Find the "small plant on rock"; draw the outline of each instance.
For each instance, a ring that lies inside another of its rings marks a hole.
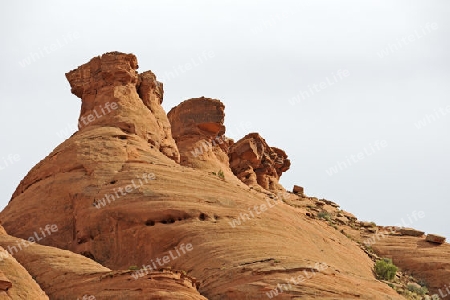
[[[219,170],[217,174],[218,177],[223,180],[225,179],[224,172],[221,170]]]
[[[386,280],[390,281],[394,279],[397,271],[399,269],[392,263],[392,259],[384,258],[379,260],[375,263],[375,272],[379,279]]]
[[[428,293],[428,289],[425,287],[420,287],[415,284],[411,284],[411,283],[407,285],[407,289],[412,292],[417,294],[418,295],[422,295],[422,296]]]
[[[322,212],[319,212],[317,216],[319,219],[323,219],[329,222],[331,221],[331,216],[328,212],[324,211],[320,211]]]

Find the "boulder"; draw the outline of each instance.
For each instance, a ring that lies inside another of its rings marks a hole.
[[[294,185],[293,189],[293,193],[296,194],[303,195],[304,193],[304,188],[300,186]]]
[[[334,219],[342,224],[347,225],[349,221],[346,217],[342,216],[343,217],[337,217]]]
[[[321,201],[327,204],[328,205],[332,206],[336,208],[339,208],[339,205],[332,201],[324,199],[320,199],[319,201]]]
[[[401,235],[417,237],[420,237],[424,235],[424,233],[425,232],[421,231],[411,228],[400,228],[398,231]]]
[[[350,213],[346,211],[342,210],[341,213],[350,220],[352,221],[356,221],[357,219],[357,217]]]
[[[426,239],[426,241],[433,243],[441,244],[445,243],[446,239],[446,237],[434,234],[427,234]]]
[[[372,227],[376,227],[376,224],[374,222],[362,221],[360,223],[361,228],[362,227],[368,228]]]

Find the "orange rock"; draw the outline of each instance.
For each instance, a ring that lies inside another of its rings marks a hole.
[[[441,244],[445,243],[446,239],[446,237],[434,234],[427,234],[426,239],[426,241],[434,243]]]
[[[357,219],[357,217],[350,213],[346,211],[342,210],[341,213],[347,218],[352,221],[356,221]]]
[[[72,297],[71,291],[83,296],[99,294],[99,299],[111,299],[123,296],[128,299],[142,299],[145,292],[157,299],[263,299],[280,286],[287,288],[276,299],[334,299],[338,298],[403,299],[395,291],[375,278],[372,261],[357,244],[324,222],[307,217],[304,209],[275,199],[272,192],[249,188],[240,181],[272,190],[282,189],[278,182],[281,174],[289,168],[290,163],[284,151],[270,146],[257,134],[250,134],[236,144],[214,145],[210,155],[187,159],[198,168],[185,167],[183,159],[181,165],[161,146],[168,135],[160,129],[157,115],[148,108],[158,103],[162,88],[157,83],[152,87],[151,73],[140,78],[136,73],[137,63],[133,55],[110,53],[94,59],[67,75],[74,93],[82,98],[82,115],[88,122],[96,107],[106,109],[106,103],[117,102],[118,108],[80,127],[79,131],[60,145],[32,169],[20,183],[7,206],[0,214],[4,227],[12,236],[0,236],[0,246],[8,247],[28,238],[47,224],[56,224],[59,230],[14,255],[52,299]],[[183,158],[193,144],[224,133],[222,104],[210,99],[200,99],[181,104],[170,113],[171,130]],[[175,271],[152,271],[135,281],[126,270],[131,266],[145,266],[153,264]],[[225,173],[229,165],[238,178],[231,172],[225,174],[225,180],[205,171],[221,167]],[[198,116],[186,110],[191,105],[205,114]],[[292,194],[285,198],[290,202],[301,197]],[[187,245],[192,244],[191,252],[180,250]],[[10,275],[2,270],[13,283],[12,290],[17,286]],[[318,270],[316,264],[325,264],[328,268]],[[155,176],[147,181],[149,173]],[[198,292],[192,285],[200,286]]]
[[[290,162],[286,154],[283,150],[274,147],[270,147],[262,137],[256,133],[250,133],[230,147],[229,153],[231,170],[241,181],[248,185],[258,185],[267,190],[277,191],[283,189],[278,182],[282,173],[288,170],[290,166]]]
[[[223,103],[216,99],[202,97],[200,98],[194,98],[184,101],[170,110],[168,114],[168,118],[172,126],[172,133],[180,152],[180,162],[182,165],[213,172],[217,172],[221,170],[226,173],[228,178],[233,176],[229,167],[228,150],[233,141],[225,136],[225,132],[224,119],[225,115],[224,111],[225,107]]]
[[[0,246],[0,299],[27,299],[48,300],[49,298],[24,267],[2,247]],[[0,233],[0,241],[3,234],[4,233]],[[2,232],[5,230],[0,226]],[[5,246],[6,245],[2,244],[0,245]],[[7,295],[10,297],[5,297]]]
[[[381,238],[377,239],[376,243],[372,245],[373,250],[381,257],[387,257],[392,258],[394,264],[401,268],[404,271],[408,271],[414,274],[414,276],[427,282],[427,286],[431,293],[438,293],[438,290],[448,283],[450,276],[450,246],[447,242],[441,245],[433,244],[420,237],[389,235],[385,235]]]
[[[152,113],[155,117],[160,135],[159,146],[159,150],[164,154],[178,163],[180,160],[180,155],[175,141],[172,137],[171,125],[165,112],[161,105],[163,101],[163,84],[157,81],[155,76],[151,71],[147,71],[139,75],[138,92],[144,104]]]
[[[12,282],[6,277],[4,273],[0,271],[0,290],[3,291],[8,291],[12,286]]]
[[[72,93],[82,99],[82,106],[79,121],[79,130],[94,126],[108,126],[120,128],[126,134],[136,134],[167,156],[177,162],[179,161],[179,153],[176,145],[171,135],[171,126],[161,105],[163,98],[163,91],[162,84],[156,81],[155,75],[149,71],[139,75],[136,71],[138,66],[135,55],[112,52],[92,59],[87,63],[67,73],[66,76],[72,88]]]
[[[128,299],[143,299],[151,295],[156,299],[170,300],[175,299],[207,300],[199,294],[194,284],[194,280],[179,273],[170,271],[155,271],[137,279],[132,279],[132,271],[113,271],[83,256],[68,251],[36,244],[30,244],[13,255],[20,263],[19,268],[2,268],[2,272],[7,272],[9,278],[16,280],[13,285],[0,271],[0,289],[8,289],[8,294],[13,295],[12,299],[49,299],[40,288],[44,290],[51,299],[82,299],[84,295],[94,296],[90,299],[113,299],[119,296]],[[0,234],[0,245],[6,248],[27,242],[5,234]],[[12,257],[6,260],[8,264],[16,261]],[[36,282],[30,276],[27,271],[32,275]],[[21,273],[22,269],[26,274]]]
[[[398,230],[401,235],[412,236],[414,236],[419,237],[424,235],[424,233],[425,232],[421,231],[411,228],[401,228]]]
[[[293,189],[293,193],[303,195],[304,193],[304,188],[296,185],[294,185]]]

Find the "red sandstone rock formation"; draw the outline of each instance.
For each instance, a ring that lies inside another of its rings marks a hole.
[[[172,126],[172,134],[179,149],[181,158],[180,162],[182,165],[215,172],[221,170],[225,172],[228,178],[234,177],[229,168],[228,152],[229,148],[233,141],[225,136],[225,130],[224,121],[225,115],[224,111],[225,107],[219,100],[201,97],[202,98],[195,98],[184,101],[169,111],[168,116],[170,122]]]
[[[112,127],[119,128],[126,134],[135,134],[148,142],[167,156],[175,161],[179,162],[179,155],[177,147],[171,135],[170,124],[161,105],[163,98],[163,90],[162,83],[157,82],[154,74],[148,71],[139,75],[136,71],[138,67],[135,55],[112,52],[92,59],[87,63],[65,74],[71,86],[73,94],[82,99],[82,105],[79,123],[79,130],[92,126]]]
[[[137,279],[131,279],[132,271],[112,271],[85,257],[68,251],[36,244],[31,244],[23,240],[7,235],[1,227],[0,240],[0,245],[6,249],[22,245],[21,251],[12,251],[15,259],[6,252],[4,262],[0,266],[0,299],[50,299],[89,299],[141,299],[162,299],[166,300],[179,299],[204,300],[206,299],[198,293],[192,279],[179,272],[166,271],[157,271],[151,272]],[[3,288],[8,286],[6,280],[2,279],[2,271],[11,280],[8,291],[2,292]],[[12,298],[1,298],[2,294],[7,294]],[[41,289],[46,290],[47,296]]]
[[[26,269],[21,265],[6,251],[0,247],[0,254],[2,258],[0,265],[0,299],[32,299],[41,300],[49,299],[45,292],[41,288],[33,279]]]
[[[234,174],[243,182],[250,186],[259,185],[265,189],[275,191],[283,189],[278,182],[282,173],[288,170],[290,166],[290,161],[287,157],[286,153],[282,150],[274,147],[270,147],[262,137],[256,133],[252,133],[247,135],[232,146],[229,152],[230,162],[230,166]]]
[[[142,299],[143,294],[149,295],[149,299],[203,299],[192,286],[193,282],[183,274],[196,278],[200,293],[209,299],[267,299],[268,294],[278,293],[277,299],[334,299],[338,298],[355,299],[403,299],[397,293],[373,276],[373,262],[355,242],[315,217],[319,211],[338,211],[331,203],[288,193],[281,198],[266,191],[259,192],[246,186],[231,174],[223,180],[201,168],[191,168],[177,163],[177,146],[171,142],[167,123],[158,104],[162,99],[162,86],[154,82],[153,73],[136,74],[137,62],[133,55],[110,53],[97,58],[67,74],[73,93],[82,98],[80,130],[60,145],[30,171],[17,188],[9,204],[0,214],[4,226],[13,237],[5,234],[0,236],[0,246],[9,247],[40,232],[47,224],[56,224],[58,229],[38,242],[51,247],[32,245],[13,255],[36,279],[44,291],[53,298],[71,298],[75,292],[79,295],[98,293],[97,299],[120,299],[122,291],[128,299]],[[227,161],[229,153],[231,167],[241,180],[275,191],[279,188],[278,179],[289,166],[286,154],[277,148],[269,147],[258,134],[250,134],[227,150],[228,144],[214,146],[209,162],[205,157],[205,168],[228,167]],[[182,103],[170,113],[173,136],[178,140],[183,164],[188,162],[201,167],[202,160],[183,159],[192,148],[188,141],[197,142],[223,134],[223,105],[216,101],[202,98]],[[130,272],[116,271],[142,265],[173,269],[165,276],[153,271],[135,281]],[[12,283],[11,291],[17,284],[8,273],[0,269]],[[190,106],[203,112],[200,117],[188,110]],[[314,210],[306,210],[312,205],[318,205]]]

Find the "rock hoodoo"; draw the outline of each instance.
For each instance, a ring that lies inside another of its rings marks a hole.
[[[233,141],[225,136],[225,128],[224,124],[225,112],[225,105],[220,101],[216,99],[202,97],[198,98],[194,98],[184,101],[169,111],[168,118],[172,127],[172,134],[180,152],[180,163],[183,165],[206,170],[217,171],[221,169],[224,171],[229,171],[229,163],[228,154],[229,148]]]
[[[161,105],[163,98],[163,88],[162,83],[156,81],[156,77],[152,72],[148,71],[141,74],[137,73],[138,64],[135,56],[131,54],[125,54],[117,52],[110,52],[94,58],[87,63],[67,73],[66,76],[70,84],[73,94],[82,99],[82,106],[78,124],[80,130],[90,126],[108,126],[120,128],[124,133],[135,134],[144,139],[167,156],[177,162],[179,161],[179,152],[171,134],[170,124]]]
[[[232,146],[229,152],[230,164],[231,169],[236,176],[242,181],[248,185],[259,185],[265,189],[274,191],[282,189],[281,185],[278,182],[282,173],[288,170],[290,166],[290,161],[287,157],[286,153],[282,150],[274,147],[270,147],[262,137],[256,133],[252,133],[247,135]]]

